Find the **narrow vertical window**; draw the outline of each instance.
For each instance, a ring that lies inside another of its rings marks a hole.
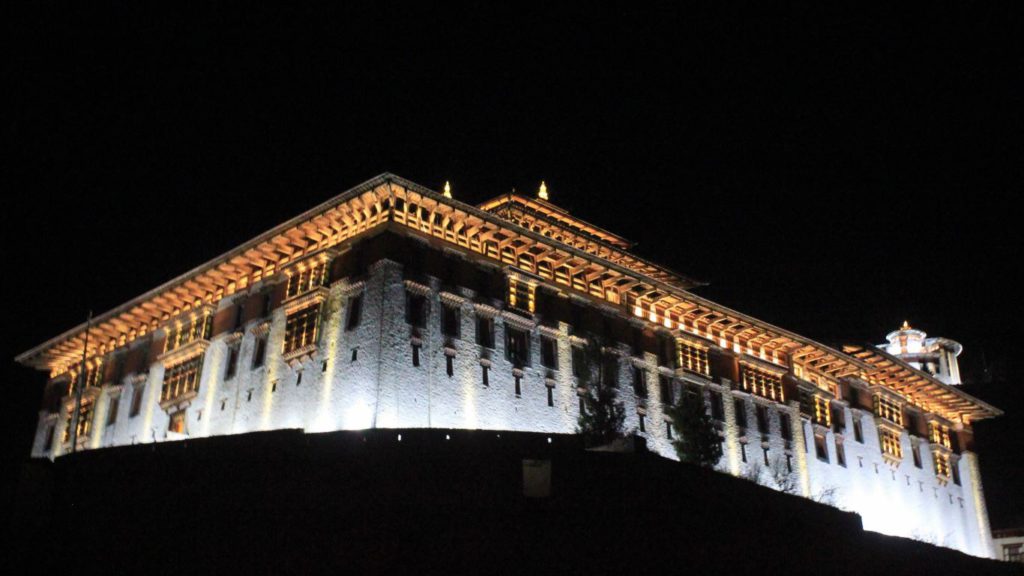
[[[736,399],[734,402],[736,422],[737,426],[744,430],[747,426],[747,420],[746,405],[744,401],[740,399]]]
[[[550,408],[554,406],[553,395],[553,387],[550,386],[546,386],[547,392],[547,404]]]
[[[133,387],[129,416],[130,417],[134,417],[138,415],[141,409],[144,390],[144,384],[138,384]]]
[[[120,397],[118,396],[111,396],[108,401],[107,426],[113,425],[117,420]]]
[[[265,334],[257,338],[255,343],[254,352],[252,363],[252,368],[254,369],[262,367],[264,365],[266,352],[267,338]]]
[[[665,406],[671,406],[674,402],[673,380],[669,377],[664,375],[659,375],[659,389],[660,401]]]
[[[446,373],[448,377],[452,377],[454,372],[453,365],[453,357],[449,355],[446,355]]]
[[[520,368],[529,365],[529,334],[525,331],[506,325],[505,333],[506,337],[506,347],[505,349],[506,359],[512,363],[514,367]]]
[[[863,435],[863,431],[861,419],[857,416],[854,416],[853,421],[854,437],[857,442],[862,443],[864,442]]]
[[[643,414],[638,414],[639,431],[644,433],[646,432],[645,425],[645,415]]]
[[[482,385],[488,388],[489,384],[489,367],[485,365],[481,365],[482,371]]]
[[[743,463],[747,463],[746,443],[741,441],[740,445],[741,451],[741,459]]]
[[[633,381],[633,388],[635,393],[638,398],[647,398],[646,371],[639,367],[634,366],[632,371]]]
[[[557,341],[553,338],[545,336],[541,336],[541,362],[544,367],[551,369],[557,369],[558,366]]]
[[[521,377],[519,374],[515,374],[514,376],[515,392],[515,396],[520,397],[521,395]]]
[[[441,317],[441,329],[443,336],[454,338],[459,338],[460,312],[459,307],[443,305]]]
[[[416,344],[412,344],[412,363],[414,367],[420,367],[420,345]]]
[[[720,422],[724,421],[724,407],[722,395],[719,391],[710,391],[711,414],[713,419]]]
[[[407,291],[406,304],[406,322],[416,328],[423,328],[426,326],[427,306],[427,301],[425,296]]]
[[[225,374],[225,380],[228,380],[234,377],[237,371],[237,366],[240,350],[239,344],[235,344],[228,347],[228,357]]]
[[[362,293],[350,297],[348,301],[346,323],[346,331],[350,331],[359,326],[361,319],[361,312],[363,297]]]
[[[478,315],[476,318],[476,342],[485,348],[494,349],[494,322],[493,318]]]
[[[673,427],[671,422],[670,421],[666,421],[666,435],[667,439],[673,439]]]
[[[846,467],[845,450],[842,442],[836,442],[836,455],[837,463],[841,466]]]

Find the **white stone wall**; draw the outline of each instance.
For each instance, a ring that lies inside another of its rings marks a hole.
[[[242,332],[237,373],[225,380],[229,333],[215,336],[205,354],[198,395],[188,404],[185,437],[191,438],[289,428],[319,431],[422,427],[571,433],[575,430],[579,407],[576,383],[572,374],[569,326],[541,327],[524,318],[515,323],[531,327],[530,363],[522,369],[521,394],[516,396],[513,367],[505,356],[505,328],[516,319],[505,310],[494,317],[494,350],[476,344],[476,294],[462,287],[442,301],[438,280],[427,279],[428,322],[420,334],[420,366],[412,366],[412,332],[405,315],[407,285],[400,265],[384,259],[371,266],[365,278],[340,280],[332,285],[324,305],[317,352],[293,368],[281,359],[286,319],[284,308],[275,310],[269,324],[265,365],[251,369],[260,320],[249,322]],[[873,414],[846,407],[845,466],[837,464],[836,433],[827,432],[828,463],[816,458],[812,425],[801,418],[796,405],[781,406],[690,374],[684,378],[723,395],[725,451],[718,468],[724,473],[757,478],[764,485],[779,488],[771,478],[771,462],[777,467],[790,455],[793,492],[813,498],[831,490],[835,506],[861,514],[866,529],[925,540],[981,556],[993,555],[974,456],[966,453],[959,463],[962,486],[937,482],[925,439],[921,468],[914,467],[909,434],[903,433],[904,462],[894,468],[882,460]],[[117,388],[100,390],[88,449],[179,439],[168,431],[169,415],[158,406],[164,366],[155,361],[144,378],[145,393],[139,414],[130,416],[133,387],[130,375]],[[644,436],[651,451],[675,459],[662,406],[656,355],[631,358],[628,346],[620,346],[619,397],[625,403],[628,430],[639,430],[639,408],[646,414]],[[60,442],[67,415],[41,413],[32,455],[53,458],[67,449]],[[448,340],[441,334],[441,310],[447,304],[460,308],[460,337]],[[557,338],[557,369],[541,366],[540,332]],[[644,367],[649,398],[637,400],[632,387],[632,365]],[[354,329],[346,330],[351,298],[362,294],[361,322]],[[763,440],[758,432],[754,404],[768,405],[769,432]],[[743,399],[748,424],[745,435],[737,428],[733,399]],[[786,442],[780,430],[779,410],[790,413],[793,440]],[[112,398],[120,403],[116,421],[106,426],[106,411]],[[55,426],[55,450],[48,452],[44,439],[49,426]],[[854,440],[853,419],[862,418],[864,442]],[[482,359],[489,362],[489,386],[482,385]],[[452,376],[446,373],[446,356],[454,351]],[[547,386],[553,384],[553,406],[547,406]],[[746,463],[741,456],[740,441],[746,441]],[[764,465],[764,447],[768,449],[769,466]]]

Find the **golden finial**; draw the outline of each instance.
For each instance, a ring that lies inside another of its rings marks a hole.
[[[901,330],[910,330],[911,328],[908,321],[906,320],[905,319],[902,325]]]
[[[538,198],[546,201],[549,200],[548,192],[547,187],[544,181],[542,181],[538,193]]]
[[[444,185],[444,190],[443,195],[447,198],[451,199],[452,197],[450,184],[447,180]]]

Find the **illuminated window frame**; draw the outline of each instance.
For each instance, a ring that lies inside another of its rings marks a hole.
[[[80,441],[84,438],[87,438],[92,429],[92,422],[94,415],[94,402],[82,400],[79,410],[77,423],[74,422],[74,406],[69,411],[69,416],[68,425],[64,428],[63,442],[68,443],[71,439],[71,434],[73,427],[77,427],[76,441]]]
[[[198,392],[203,355],[195,357],[173,365],[166,368],[161,390],[161,402],[171,401],[187,394]]]
[[[322,286],[326,278],[327,262],[320,262],[312,266],[292,272],[288,278],[286,288],[285,299],[289,299],[313,290],[318,287]]]
[[[814,412],[814,423],[827,427],[831,427],[831,418],[830,403],[828,399],[817,395],[813,396]]]
[[[282,354],[287,355],[314,345],[316,341],[320,320],[321,304],[317,303],[300,309],[288,314],[285,329],[285,338],[283,343]]]
[[[931,444],[941,446],[948,448],[952,447],[949,427],[941,424],[935,421],[929,421],[929,440]]]
[[[904,418],[901,404],[897,401],[887,396],[877,394],[873,397],[874,411],[876,415],[900,426],[904,426]]]
[[[880,447],[883,455],[888,456],[897,460],[902,460],[903,453],[902,451],[901,436],[898,432],[885,428],[879,428],[879,435]]]
[[[782,378],[779,374],[751,366],[747,364],[740,364],[741,380],[741,386],[743,390],[768,399],[779,402],[785,401],[782,383]]]
[[[164,354],[178,349],[198,340],[207,340],[211,337],[213,316],[208,309],[203,311],[200,315],[194,316],[187,320],[176,322],[167,328],[167,336],[164,347]]]
[[[535,299],[536,287],[533,283],[521,280],[514,276],[510,276],[508,282],[508,305],[512,308],[531,313],[535,313]]]
[[[682,341],[678,341],[677,346],[677,353],[678,365],[687,371],[702,375],[706,377],[710,377],[708,349],[701,347]]]

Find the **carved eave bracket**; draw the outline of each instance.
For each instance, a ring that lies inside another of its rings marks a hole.
[[[313,358],[317,355],[318,349],[316,344],[314,343],[302,347],[282,355],[282,360],[286,362],[293,369],[302,363],[306,358]]]
[[[198,391],[190,391],[170,399],[162,400],[159,404],[161,409],[168,413],[176,412],[187,409],[190,405],[192,400],[198,395]]]
[[[329,290],[323,285],[312,290],[296,296],[282,302],[282,306],[286,314],[290,314],[294,312],[312,305],[319,304],[326,300],[329,295]]]

